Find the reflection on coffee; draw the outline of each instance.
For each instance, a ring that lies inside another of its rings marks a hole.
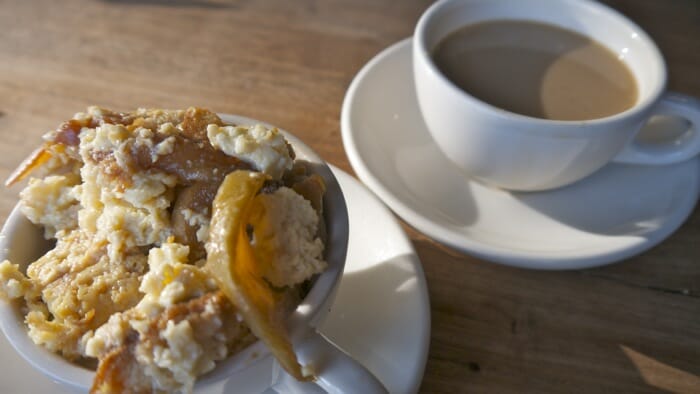
[[[466,26],[450,34],[436,46],[433,55],[436,65],[451,81],[470,94],[492,105],[513,112],[534,117],[558,120],[588,120],[609,116],[631,108],[637,100],[637,87],[631,72],[613,53],[602,45],[580,34],[554,26],[535,22],[502,20],[487,22]]]

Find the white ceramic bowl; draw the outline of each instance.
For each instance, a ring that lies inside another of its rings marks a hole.
[[[282,131],[296,152],[296,159],[308,162],[311,171],[322,176],[327,188],[324,198],[324,212],[327,235],[327,240],[324,254],[328,267],[315,281],[309,293],[295,311],[290,320],[294,324],[316,327],[330,309],[336,290],[344,269],[348,238],[348,218],[346,204],[339,185],[327,164],[310,148],[294,136]],[[89,389],[95,376],[93,371],[70,362],[38,345],[34,344],[28,335],[21,302],[0,302],[0,328],[17,352],[33,366],[56,381],[85,390]],[[24,217],[16,205],[6,222],[0,236],[0,261],[8,259],[24,268],[46,252],[51,246],[51,242],[44,240],[42,229],[32,223]],[[222,380],[226,380],[226,385],[239,378],[239,372],[268,355],[269,351],[261,341],[257,341],[246,349],[219,363],[215,369],[198,380],[195,390],[211,385],[220,385]],[[225,122],[237,124],[266,124],[255,120],[232,115],[220,115]],[[305,329],[291,326],[290,330]]]

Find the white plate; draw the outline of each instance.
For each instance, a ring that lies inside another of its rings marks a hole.
[[[350,234],[346,267],[334,304],[321,329],[323,333],[370,369],[392,393],[416,393],[421,382],[427,357],[430,334],[430,313],[426,281],[418,258],[409,240],[391,213],[368,191],[358,181],[336,168],[332,168],[345,195],[350,217]],[[56,383],[32,367],[13,350],[4,335],[0,335],[0,393],[74,393],[79,392],[67,386]],[[261,393],[272,380],[272,359],[267,357],[243,372],[250,377],[247,387],[206,386],[206,393]]]
[[[691,212],[697,200],[700,180],[700,162],[698,158],[679,164],[655,167],[611,164],[590,177],[571,186],[548,192],[530,193],[512,193],[487,187],[466,178],[440,152],[429,136],[417,105],[412,75],[411,40],[406,39],[381,52],[358,73],[347,92],[342,109],[341,124],[344,146],[353,167],[361,180],[403,219],[418,230],[444,244],[484,259],[510,265],[541,269],[575,269],[607,264],[638,254],[662,241],[678,228]]]

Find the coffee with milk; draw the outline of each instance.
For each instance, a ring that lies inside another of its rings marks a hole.
[[[634,106],[637,100],[637,87],[633,74],[614,53],[598,42],[578,33],[552,25],[530,21],[512,20],[495,20],[465,26],[453,32],[439,42],[433,52],[433,59],[439,70],[456,85],[471,95],[487,103],[508,111],[532,117],[554,120],[588,120],[602,118],[622,112]]]

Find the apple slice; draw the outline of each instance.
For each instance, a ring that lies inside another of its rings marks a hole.
[[[255,209],[256,197],[267,177],[260,173],[243,170],[238,170],[227,175],[220,187],[213,202],[209,238],[206,245],[207,257],[205,268],[218,283],[220,288],[238,310],[253,333],[265,343],[285,370],[297,379],[305,381],[314,380],[313,375],[304,370],[297,360],[285,327],[291,289],[274,288],[264,277],[265,267],[277,263],[272,261],[257,261],[268,254],[257,256],[249,238],[249,225],[255,226],[250,214]]]

